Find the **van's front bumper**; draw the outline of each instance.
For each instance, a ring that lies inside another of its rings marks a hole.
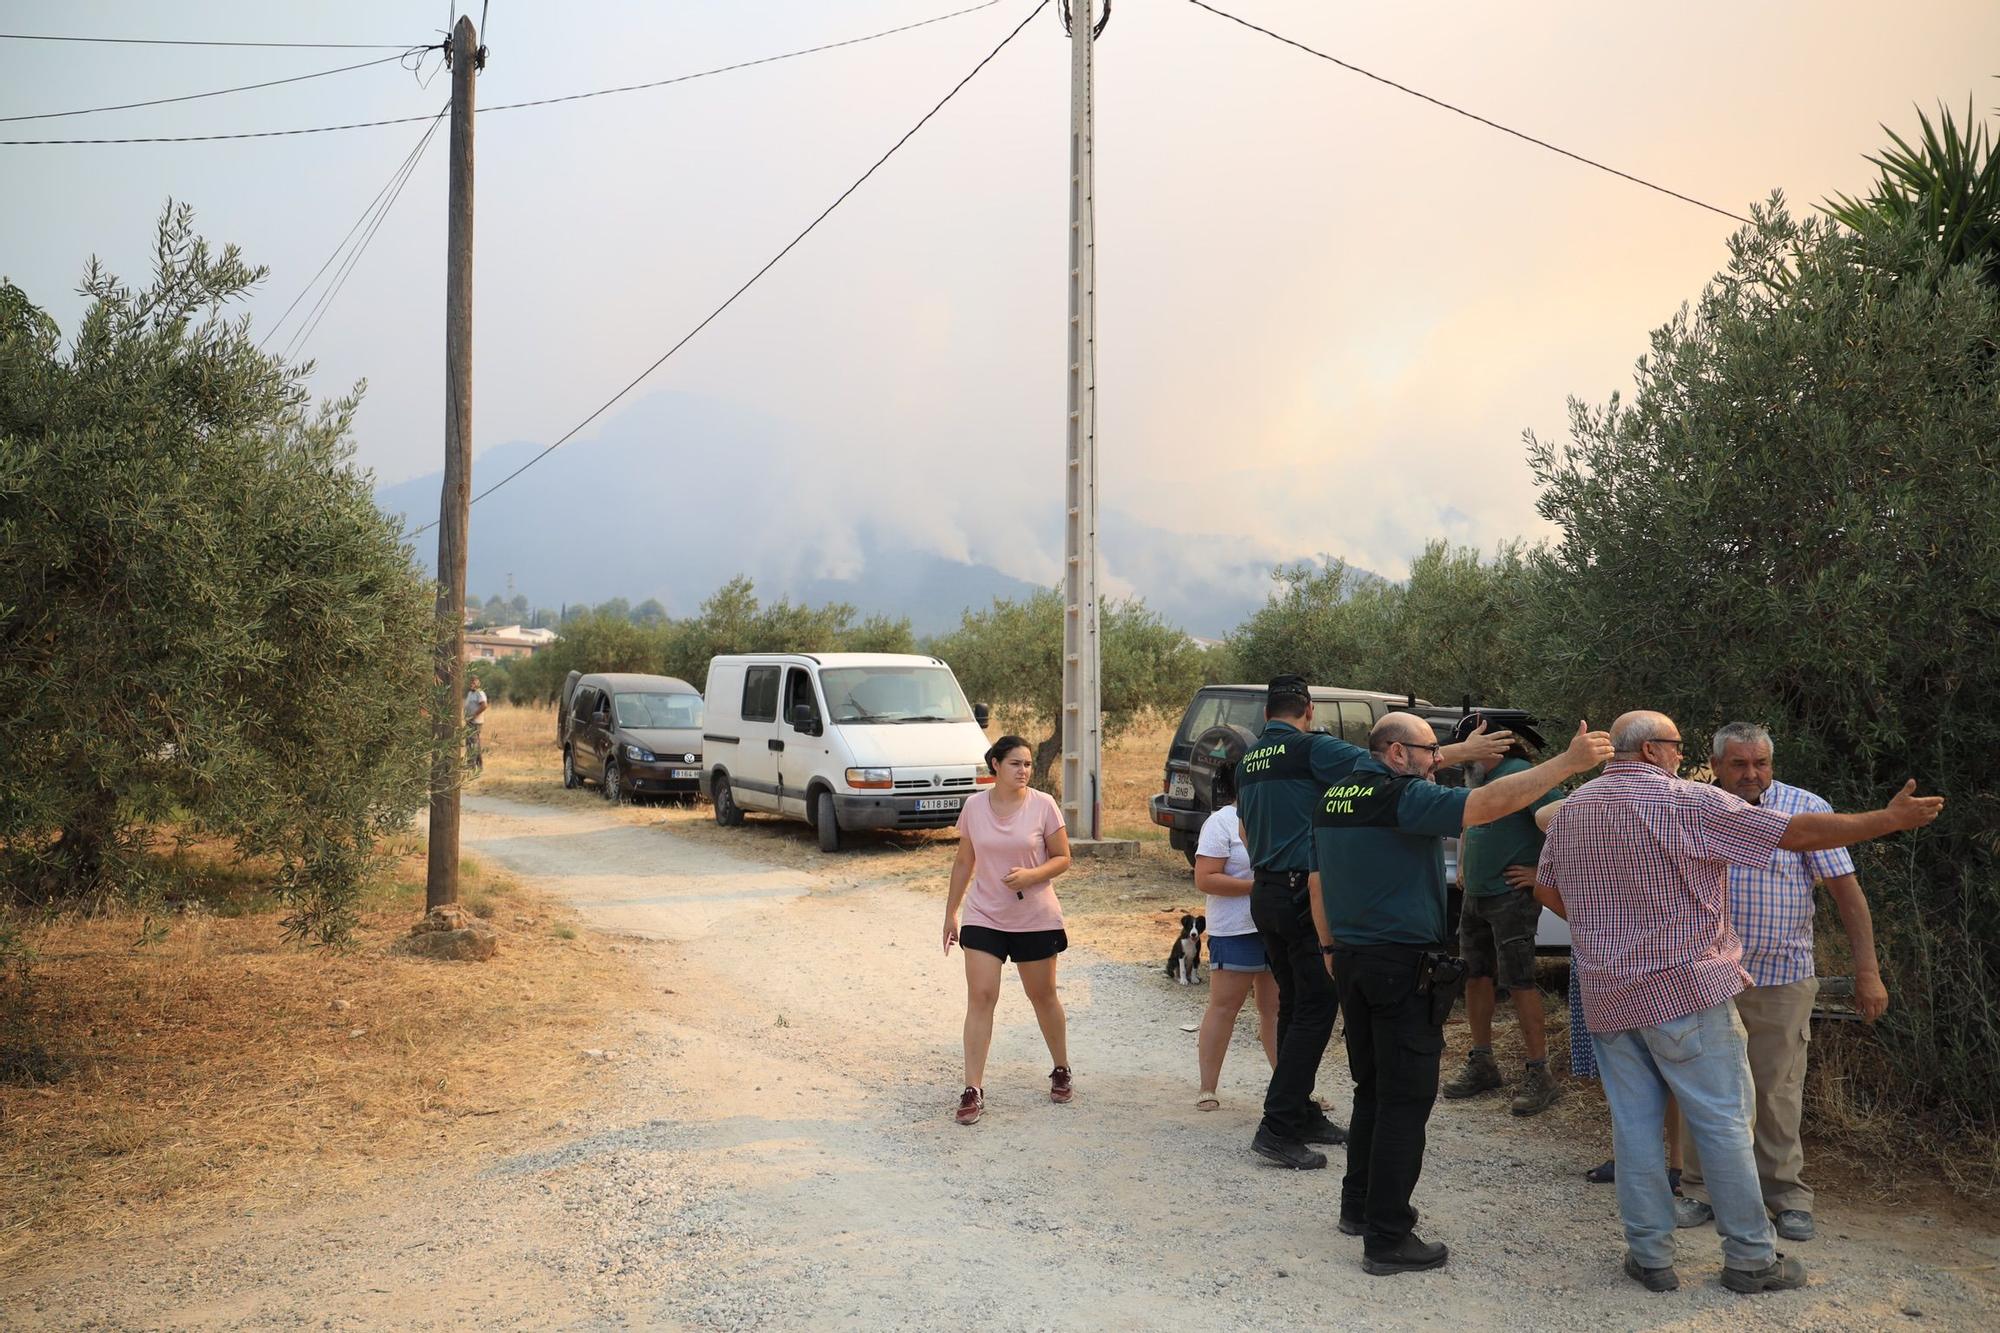
[[[842,830],[881,829],[926,829],[950,827],[956,824],[964,800],[976,792],[968,790],[961,793],[944,794],[935,791],[923,794],[833,794],[837,819]],[[944,808],[920,808],[925,804],[944,804]]]

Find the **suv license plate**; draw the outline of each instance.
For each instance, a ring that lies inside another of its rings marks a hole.
[[[1191,801],[1194,797],[1194,790],[1191,777],[1184,773],[1172,774],[1169,785],[1169,798],[1176,800]]]
[[[916,803],[916,808],[919,812],[930,811],[956,810],[961,808],[963,798],[957,797],[950,798],[929,798],[919,799]]]
[[[670,779],[698,779],[701,771],[697,769],[677,768],[670,770]]]

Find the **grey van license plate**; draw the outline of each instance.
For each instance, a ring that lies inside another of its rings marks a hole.
[[[963,798],[957,797],[950,798],[929,798],[919,799],[916,803],[916,808],[919,812],[930,811],[956,810],[961,808]]]
[[[670,778],[675,779],[698,779],[701,771],[697,769],[677,768],[670,770]]]

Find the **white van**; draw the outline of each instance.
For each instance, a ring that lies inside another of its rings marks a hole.
[[[719,656],[710,660],[705,686],[702,788],[711,800],[718,825],[739,825],[746,809],[803,819],[814,827],[822,851],[837,851],[843,831],[862,829],[921,829],[953,826],[966,797],[994,781],[984,767],[986,707],[970,706],[946,663],[934,657],[904,654],[796,653]]]

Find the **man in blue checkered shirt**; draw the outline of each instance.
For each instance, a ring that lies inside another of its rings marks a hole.
[[[1778,1236],[1795,1242],[1813,1238],[1813,1189],[1804,1182],[1800,1127],[1811,1014],[1818,987],[1814,969],[1814,884],[1824,883],[1839,912],[1854,958],[1856,1006],[1870,1023],[1887,1008],[1888,996],[1881,979],[1869,910],[1846,849],[1804,853],[1779,850],[1766,867],[1729,867],[1730,920],[1743,945],[1742,962],[1751,984],[1734,998],[1745,1029],[1755,1095],[1753,1147],[1765,1206],[1773,1215]],[[1748,802],[1782,814],[1830,811],[1830,805],[1814,793],[1773,780],[1773,743],[1765,728],[1737,721],[1716,732],[1710,758],[1717,785]],[[1696,1226],[1712,1220],[1694,1139],[1686,1134],[1685,1198],[1675,1200],[1677,1225]]]

